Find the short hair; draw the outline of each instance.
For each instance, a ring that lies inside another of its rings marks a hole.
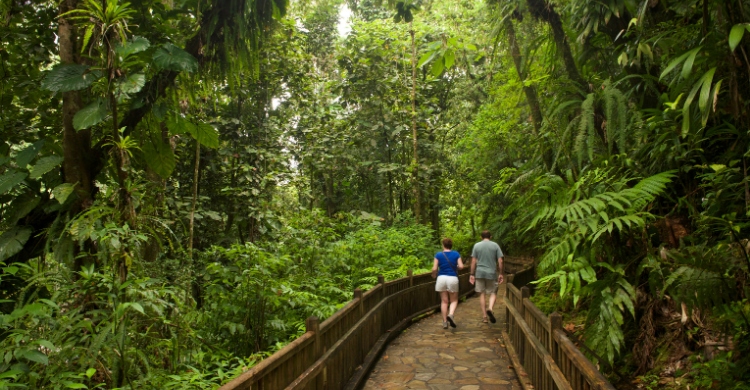
[[[453,242],[451,238],[446,238],[442,240],[442,245],[447,249],[452,249]]]
[[[485,230],[481,232],[480,237],[483,239],[490,239],[491,237],[491,235],[490,231],[486,230]]]

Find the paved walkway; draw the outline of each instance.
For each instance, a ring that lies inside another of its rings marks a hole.
[[[412,389],[455,390],[520,390],[521,388],[504,347],[500,330],[504,323],[505,309],[501,299],[496,303],[495,312],[498,319],[496,324],[482,324],[478,297],[474,296],[459,304],[455,316],[458,328],[442,329],[442,319],[439,313],[423,319],[410,327],[387,347],[364,386],[364,390],[385,389],[395,390]]]

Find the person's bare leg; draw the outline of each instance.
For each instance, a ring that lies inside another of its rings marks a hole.
[[[479,297],[480,303],[481,311],[483,319],[485,316],[486,318],[486,310],[485,293],[483,292],[481,293],[480,294],[480,299]]]
[[[493,312],[494,314],[494,305],[496,301],[497,295],[495,294],[491,294],[489,300],[489,310]]]
[[[441,298],[441,309],[442,319],[444,323],[447,322],[448,309],[450,301],[449,300],[449,293],[446,291],[442,291],[440,292]]]
[[[450,304],[449,309],[450,307],[449,314],[453,315],[457,307],[458,301],[458,292],[454,293],[449,293],[450,295]]]

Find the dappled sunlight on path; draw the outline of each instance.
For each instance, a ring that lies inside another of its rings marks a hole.
[[[501,329],[504,324],[504,306],[500,298],[494,310],[498,319],[496,324],[482,324],[478,297],[473,296],[458,306],[455,316],[458,328],[442,329],[442,319],[439,313],[430,316],[413,325],[391,343],[380,358],[364,387],[365,390],[384,389],[398,390],[405,389],[466,390],[517,390],[521,388],[502,342]]]

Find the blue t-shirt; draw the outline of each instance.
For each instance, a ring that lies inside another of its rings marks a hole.
[[[458,269],[458,260],[460,256],[459,252],[453,251],[445,252],[441,251],[441,252],[436,253],[435,257],[438,261],[439,270],[438,275],[457,276],[456,272]],[[449,266],[448,261],[451,261]]]

